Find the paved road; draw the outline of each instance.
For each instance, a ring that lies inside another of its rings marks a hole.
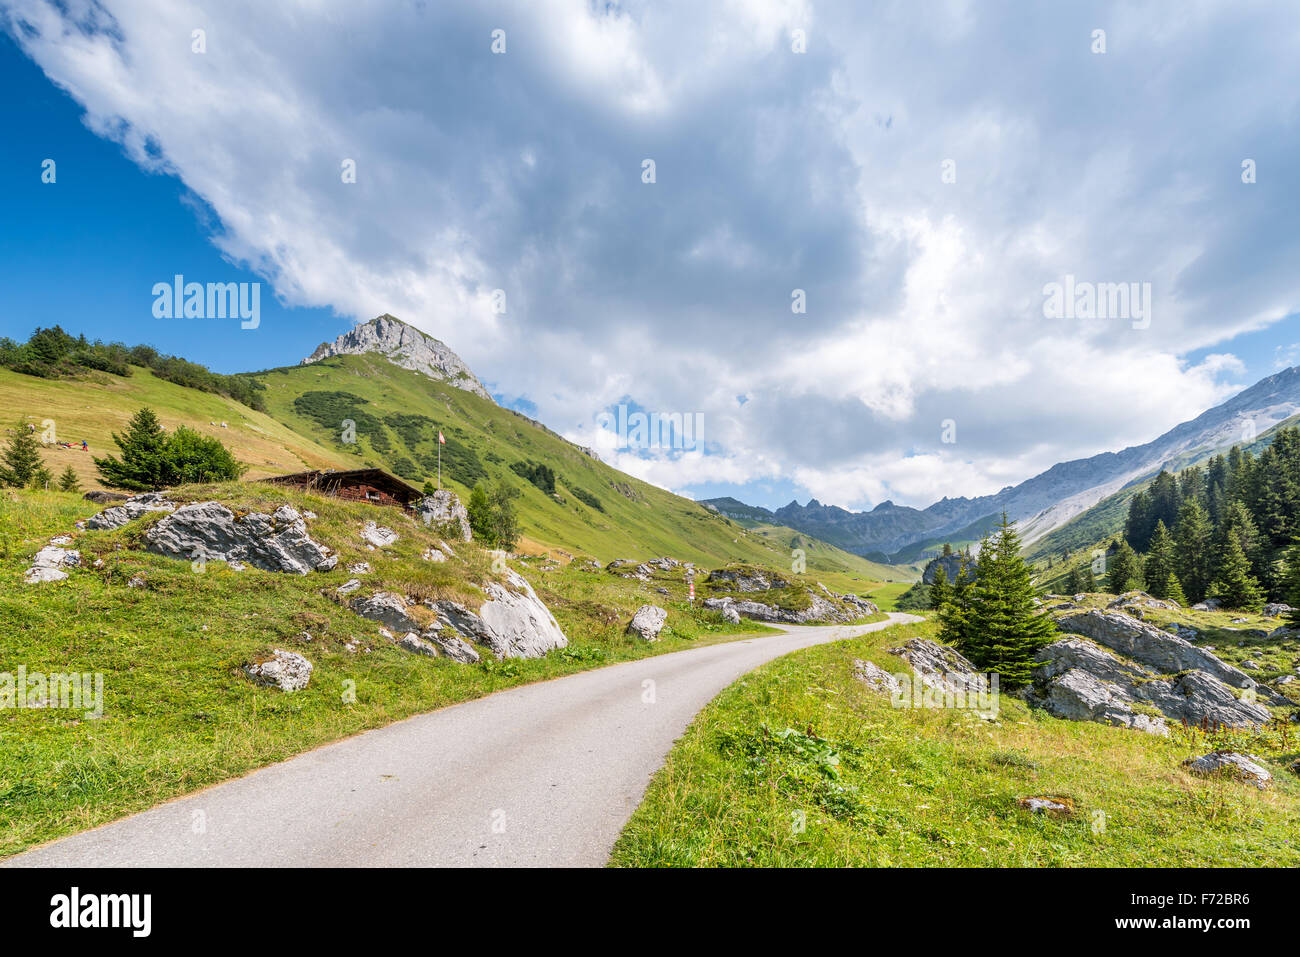
[[[601,866],[674,742],[706,704],[741,675],[790,651],[920,619],[895,612],[888,621],[865,626],[789,627],[785,632],[648,658],[511,689],[352,737],[125,819],[46,845],[5,861],[5,866]]]

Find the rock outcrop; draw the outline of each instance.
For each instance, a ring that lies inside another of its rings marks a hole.
[[[91,530],[106,530],[118,528],[151,512],[173,512],[177,505],[165,499],[161,492],[150,492],[128,498],[122,504],[113,506],[91,517],[86,523],[86,527]]]
[[[143,536],[149,550],[172,558],[249,564],[268,571],[305,575],[312,571],[327,571],[336,566],[338,559],[329,549],[311,539],[301,515],[290,506],[281,506],[271,515],[252,513],[239,517],[226,506],[216,502],[202,502],[182,506],[153,525]]]
[[[792,624],[814,624],[847,623],[878,612],[877,605],[856,596],[823,596],[814,593],[810,595],[810,601],[807,607],[800,609],[789,609],[751,599],[739,599],[729,596],[708,598],[703,601],[703,607],[719,611],[730,620],[730,614],[766,622]]]
[[[1251,688],[1256,684],[1248,675],[1188,641],[1121,613],[1091,611],[1058,619],[1057,625],[1061,631],[1085,636],[1139,663],[1147,665],[1161,673],[1170,674],[1192,669],[1204,671],[1236,688]]]
[[[398,534],[388,527],[379,525],[373,521],[366,521],[360,533],[361,540],[372,548],[386,548],[397,542],[399,538]]]
[[[639,608],[629,623],[626,629],[626,634],[633,634],[645,641],[656,641],[666,621],[667,613],[665,609],[646,603]]]
[[[878,693],[893,695],[898,694],[901,690],[901,685],[895,676],[876,665],[872,662],[860,659],[853,659],[853,676],[863,682],[872,690]]]
[[[1220,776],[1233,778],[1253,784],[1261,790],[1266,788],[1272,779],[1271,773],[1260,765],[1254,757],[1228,751],[1218,750],[1194,759],[1189,759],[1183,762],[1190,772],[1207,776]]]
[[[1282,695],[1257,685],[1247,674],[1221,661],[1209,651],[1122,613],[1089,612],[1060,619],[1057,625],[1068,635],[1038,651],[1033,685],[1026,693],[1029,701],[1056,716],[1071,720],[1086,720],[1139,729],[1154,734],[1168,734],[1166,719],[1195,726],[1252,726],[1268,722],[1272,714],[1254,698],[1282,702]]]
[[[24,577],[25,584],[36,584],[63,580],[67,578],[66,568],[76,567],[80,566],[80,553],[76,550],[67,549],[54,545],[48,545],[37,552],[33,559],[33,564],[27,570]]]
[[[313,668],[310,661],[298,653],[275,648],[271,657],[258,660],[244,667],[245,673],[257,683],[278,688],[283,691],[290,692],[300,690],[307,687]]]
[[[465,542],[471,541],[472,536],[467,509],[453,491],[443,489],[427,496],[415,507],[418,517],[427,527],[436,528],[445,536]]]
[[[399,367],[415,371],[492,401],[490,394],[465,363],[444,343],[389,315],[385,314],[358,326],[336,338],[333,343],[323,343],[308,357],[302,360],[303,365],[340,355],[378,354]]]
[[[928,639],[912,638],[899,647],[889,649],[890,653],[899,657],[908,663],[924,685],[937,691],[950,694],[975,694],[986,693],[989,689],[987,680],[971,662],[954,649]]]

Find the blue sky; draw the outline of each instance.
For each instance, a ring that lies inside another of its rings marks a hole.
[[[354,323],[388,311],[447,341],[501,398],[583,444],[599,446],[598,417],[618,403],[706,417],[707,452],[616,451],[605,458],[653,482],[699,497],[727,494],[770,507],[811,497],[852,508],[993,492],[1064,460],[1145,441],[1286,364],[1300,362],[1300,243],[1294,225],[1300,192],[1296,8],[1283,2],[1024,5],[962,2],[857,4],[792,0],[591,4],[322,2],[320,17],[294,17],[274,5],[0,0],[0,174],[5,184],[0,222],[1,335],[23,338],[38,324],[156,347],[228,372],[292,363]],[[180,272],[193,281],[262,281],[262,325],[247,332],[231,321],[153,319],[151,286]],[[1151,282],[1153,323],[1046,321],[1041,288],[1067,274],[1098,282]],[[40,182],[43,159],[57,161],[57,183]],[[340,161],[356,162],[357,183],[340,182]],[[490,51],[492,30],[506,29],[507,52]],[[1256,161],[1258,182],[1241,182],[1242,159]],[[807,312],[791,312],[792,290],[806,291]],[[488,307],[496,289],[509,296],[504,315]],[[939,439],[946,421],[956,423],[956,443]]]

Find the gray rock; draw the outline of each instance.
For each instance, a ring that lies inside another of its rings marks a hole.
[[[1108,604],[1107,608],[1111,610],[1122,609],[1132,606],[1169,610],[1180,610],[1181,606],[1177,603],[1169,600],[1158,599],[1141,590],[1134,590],[1121,595]]]
[[[550,651],[568,646],[568,640],[545,604],[539,599],[529,583],[513,570],[507,569],[505,577],[510,587],[494,582],[484,587],[490,599],[481,606],[479,614],[489,633],[485,644],[500,657],[518,657],[529,658],[542,657]]]
[[[1175,673],[1191,669],[1202,670],[1235,687],[1241,688],[1252,687],[1254,682],[1248,675],[1226,663],[1205,649],[1196,647],[1185,640],[1121,613],[1110,613],[1093,610],[1057,620],[1060,631],[1083,635],[1161,673]]]
[[[491,402],[490,394],[468,367],[446,344],[389,315],[385,314],[339,335],[332,343],[323,343],[308,357],[303,359],[301,364],[306,365],[332,356],[377,353],[402,368],[412,370],[477,395]]]
[[[391,529],[384,526],[379,526],[375,521],[366,521],[360,533],[360,537],[366,544],[376,548],[383,548],[388,547],[395,543],[399,538],[398,534]]]
[[[1271,720],[1271,714],[1266,708],[1250,701],[1239,699],[1230,687],[1208,673],[1193,670],[1172,679],[1153,680],[1133,685],[1129,690],[1134,699],[1154,706],[1170,719],[1194,726],[1215,726],[1244,727],[1264,724]]]
[[[710,572],[706,579],[707,582],[721,584],[731,590],[742,592],[759,592],[788,586],[789,582],[780,576],[759,570],[740,570],[723,568]]]
[[[352,563],[347,566],[347,571],[353,575],[370,574],[372,570],[371,565],[367,562],[362,562]]]
[[[354,578],[345,582],[336,589],[336,593],[342,596],[352,593],[362,587],[360,580]]]
[[[106,530],[118,528],[151,512],[174,512],[177,506],[172,502],[166,500],[161,492],[149,492],[126,499],[122,504],[111,507],[93,516],[86,523],[88,529],[95,530]]]
[[[946,579],[949,584],[956,582],[960,574],[964,571],[967,579],[973,582],[975,578],[975,559],[954,553],[946,556],[939,556],[929,561],[923,571],[921,582],[926,585],[933,584],[939,569],[943,569]]]
[[[1041,700],[1042,707],[1050,714],[1067,720],[1088,721],[1133,728],[1157,735],[1167,735],[1168,731],[1163,718],[1156,718],[1133,711],[1130,698],[1115,684],[1101,680],[1085,670],[1076,667],[1067,671],[1048,685],[1046,694]]]
[[[202,502],[182,506],[152,526],[144,535],[149,550],[173,558],[192,560],[197,558],[209,561],[244,562],[265,570],[304,575],[313,570],[326,571],[334,567],[338,559],[329,549],[309,538],[304,520],[294,509],[283,505],[271,516],[259,513],[251,513],[239,518],[227,507],[217,502]]]
[[[633,634],[646,641],[656,641],[666,621],[667,613],[663,608],[645,603],[638,609],[626,628],[626,633]]]
[[[1037,664],[1033,675],[1038,682],[1047,682],[1073,669],[1081,669],[1100,680],[1125,684],[1153,677],[1154,673],[1147,668],[1122,660],[1111,652],[1083,638],[1069,637],[1042,648],[1035,657]]]
[[[1267,787],[1272,778],[1271,773],[1255,761],[1252,757],[1233,752],[1220,750],[1209,753],[1198,758],[1185,760],[1182,764],[1193,773],[1203,775],[1216,775],[1234,778],[1253,784],[1262,790]]]
[[[1263,615],[1267,617],[1279,617],[1295,610],[1292,606],[1284,603],[1270,603],[1263,606]]]
[[[65,568],[78,567],[80,563],[80,553],[76,550],[67,549],[52,545],[48,545],[37,552],[30,567],[26,571],[24,581],[27,584],[45,583],[62,580],[68,577]]]
[[[415,508],[419,519],[428,527],[437,529],[441,534],[466,542],[471,541],[472,535],[467,510],[454,492],[444,489],[425,497]]]
[[[568,641],[557,622],[526,580],[511,569],[506,569],[506,584],[491,582],[483,588],[489,596],[477,613],[454,601],[442,600],[431,603],[442,626],[489,649],[499,658],[540,658],[552,650],[568,646]]]
[[[447,555],[439,549],[435,548],[428,548],[422,554],[422,558],[427,561],[431,561],[437,563],[447,561]]]
[[[432,657],[436,657],[440,654],[438,647],[413,632],[408,632],[397,641],[397,645],[416,654]]]
[[[890,652],[906,661],[925,685],[939,691],[950,693],[980,693],[988,690],[988,682],[984,675],[978,672],[972,663],[954,649],[924,638],[912,638],[899,647],[891,648]]]
[[[400,634],[408,632],[420,632],[423,628],[409,613],[409,604],[403,596],[385,592],[380,592],[367,597],[359,597],[353,600],[350,606],[356,614],[385,626]]]
[[[424,634],[425,639],[439,647],[445,656],[454,661],[461,663],[478,663],[481,659],[477,651],[457,635],[446,629],[432,629]]]
[[[256,661],[244,667],[245,673],[259,684],[277,687],[283,691],[290,692],[300,690],[307,687],[313,667],[310,661],[301,655],[291,651],[275,649],[271,658]]]
[[[853,659],[853,674],[855,678],[864,682],[869,688],[879,693],[893,695],[901,692],[901,685],[896,677],[868,660]]]

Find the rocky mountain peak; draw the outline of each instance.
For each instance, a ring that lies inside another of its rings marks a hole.
[[[460,357],[443,342],[388,314],[384,314],[358,326],[336,338],[332,343],[323,343],[308,357],[300,362],[305,365],[338,355],[356,355],[372,353],[382,356],[402,368],[409,369],[491,400],[490,394]]]

